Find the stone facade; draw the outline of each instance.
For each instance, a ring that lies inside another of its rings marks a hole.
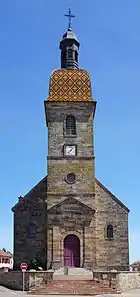
[[[53,102],[45,101],[46,119],[48,129],[48,177],[44,179],[32,190],[23,198],[20,197],[19,201],[13,209],[14,213],[14,265],[15,269],[19,267],[20,263],[24,261],[28,263],[36,257],[41,261],[43,268],[52,269],[57,269],[64,266],[64,240],[67,235],[74,234],[80,241],[80,266],[96,270],[124,269],[127,270],[129,266],[128,231],[128,208],[124,205],[95,178],[94,171],[95,173],[94,156],[93,122],[95,107],[95,102]],[[70,136],[66,135],[65,130],[65,121],[66,117],[69,113],[75,116],[76,120],[76,135]],[[64,156],[64,145],[77,145],[77,152],[75,156],[69,157]],[[76,176],[76,181],[72,184],[66,183],[66,177],[69,172],[74,172]],[[109,241],[106,230],[109,223],[113,226],[113,238]]]
[[[46,205],[45,201],[47,184],[45,178],[32,189],[24,198],[20,197],[19,202],[13,207],[14,217],[14,269],[19,269],[21,262],[25,262],[29,264],[35,257],[38,257],[44,268],[46,268],[46,246],[47,248],[46,241],[47,241],[46,234]]]
[[[33,257],[41,255],[42,262],[46,264],[48,268],[58,268],[63,266],[64,262],[64,252],[63,245],[64,239],[68,234],[72,233],[78,236],[80,240],[80,263],[82,267],[90,267],[86,263],[85,259],[87,256],[85,248],[85,239],[88,240],[92,253],[92,267],[90,266],[93,270],[111,270],[115,269],[120,270],[128,269],[129,262],[128,243],[128,209],[110,192],[95,178],[95,210],[93,210],[88,206],[77,200],[75,201],[74,197],[66,197],[61,202],[54,205],[49,209],[47,215],[46,202],[45,204],[46,194],[47,176],[40,183],[15,205],[13,209],[14,213],[14,224],[15,228],[14,239],[14,264],[16,269],[19,268],[21,261],[29,263]],[[108,240],[106,236],[106,227],[108,223],[112,223],[114,230],[114,236],[113,240]],[[28,232],[29,226],[32,222],[36,222],[38,233],[33,238]],[[90,240],[90,236],[84,232],[89,228],[88,226],[92,227],[94,238],[92,242]],[[79,209],[79,214],[74,214],[68,218],[67,210],[70,210],[70,206],[76,213]],[[28,213],[29,210],[25,212],[24,208],[28,205],[28,200],[30,205],[32,205],[32,210]],[[39,197],[42,202],[39,209],[39,205],[36,204],[36,198]],[[41,215],[35,215],[34,206]],[[47,232],[47,222],[49,227]],[[41,227],[43,222],[43,229]]]
[[[96,265],[100,270],[105,268],[105,265],[108,269],[129,270],[129,257],[128,234],[128,209],[98,181],[96,179],[96,188],[95,192],[96,192],[95,198],[96,210],[96,235],[97,233],[96,240]],[[112,240],[108,240],[106,236],[106,228],[108,224],[112,224],[114,231],[114,235]]]
[[[128,214],[129,210],[110,192],[98,181],[95,178],[94,129],[94,118],[96,106],[96,102],[92,97],[91,83],[89,74],[84,69],[58,69],[51,74],[48,100],[45,101],[45,110],[46,122],[48,129],[48,177],[44,179],[32,190],[23,198],[21,199],[13,209],[14,213],[14,262],[15,268],[19,267],[21,261],[29,262],[36,257],[41,261],[43,268],[52,269],[57,269],[63,266],[71,266],[74,257],[74,265],[95,270],[128,269],[129,263],[128,240]],[[69,52],[72,53],[73,60],[73,67],[78,66],[77,57],[77,51],[74,55],[72,44],[78,42],[74,35],[71,31],[64,35],[62,57],[68,60],[65,64],[69,64]],[[75,153],[71,155],[66,155],[66,147],[74,147]],[[68,175],[74,176],[73,182],[68,182]],[[71,130],[70,134],[68,131],[69,127]]]

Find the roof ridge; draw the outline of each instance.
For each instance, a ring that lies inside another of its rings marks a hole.
[[[96,177],[95,180],[99,186],[101,186],[102,189],[107,193],[118,203],[129,212],[130,212],[129,208],[115,196],[106,186],[104,186]]]

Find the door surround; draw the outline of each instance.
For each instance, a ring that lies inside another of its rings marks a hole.
[[[81,230],[77,231],[68,231],[70,232],[62,230],[61,231],[61,256],[60,254],[61,258],[61,264],[62,262],[61,266],[62,265],[61,267],[64,267],[64,240],[66,236],[71,235],[75,235],[79,238],[80,242],[80,267],[83,267],[83,242],[84,244],[83,236],[83,232]]]

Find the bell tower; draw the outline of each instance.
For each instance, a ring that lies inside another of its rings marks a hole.
[[[69,8],[69,13],[65,15],[65,16],[69,18],[69,24],[67,32],[63,35],[63,38],[61,42],[60,41],[61,59],[61,68],[72,69],[78,69],[78,52],[80,44],[79,43],[76,37],[76,35],[72,32],[71,25],[71,18],[72,18],[75,16],[71,14],[71,10]]]
[[[55,269],[64,266],[65,260],[65,253],[63,249],[64,235],[70,236],[72,234],[78,236],[80,244],[80,253],[78,262],[80,266],[91,267],[95,261],[96,257],[96,246],[94,242],[95,232],[95,218],[94,214],[95,210],[95,195],[94,154],[93,123],[96,105],[96,103],[92,98],[91,82],[88,72],[83,69],[79,69],[78,60],[78,52],[80,44],[71,28],[71,18],[74,17],[69,9],[69,24],[68,29],[64,35],[60,43],[61,57],[61,69],[54,70],[50,76],[49,95],[45,103],[45,108],[46,122],[48,129],[48,156],[47,201],[46,199],[48,214],[47,233],[48,241],[47,256],[48,260],[47,267]]]

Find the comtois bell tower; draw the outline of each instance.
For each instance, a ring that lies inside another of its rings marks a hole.
[[[49,93],[48,99],[45,102],[45,107],[46,121],[48,129],[48,158],[47,199],[46,198],[47,207],[47,267],[55,269],[66,266],[83,267],[93,267],[96,263],[96,236],[95,227],[96,223],[95,218],[95,201],[94,148],[93,125],[96,103],[92,98],[91,83],[88,72],[79,68],[78,57],[79,59],[79,48],[80,44],[72,30],[69,21],[69,26],[60,43],[61,57],[61,69],[53,71],[50,78]],[[72,14],[69,10],[69,20],[71,20]]]

